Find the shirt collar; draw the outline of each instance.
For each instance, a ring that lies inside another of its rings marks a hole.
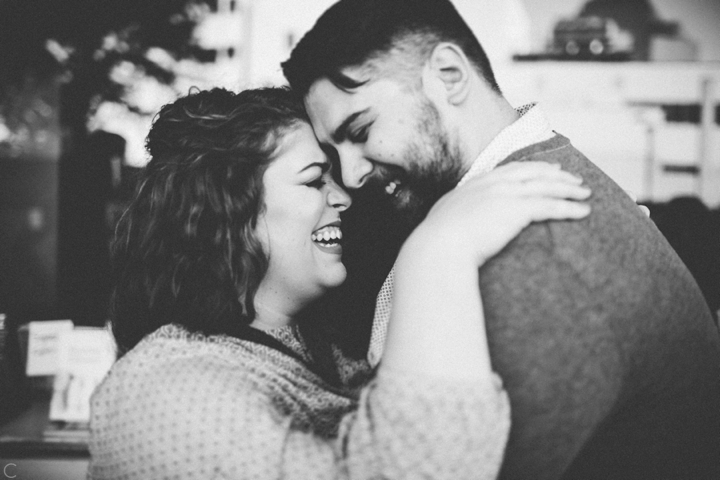
[[[548,140],[555,135],[546,117],[540,108],[534,103],[521,106],[515,110],[521,116],[516,121],[502,130],[488,145],[480,154],[457,185],[460,186],[472,178],[493,170],[497,165],[514,152],[536,143]]]

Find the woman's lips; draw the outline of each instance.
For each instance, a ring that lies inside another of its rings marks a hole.
[[[338,243],[333,245],[325,245],[315,242],[314,243],[314,244],[317,248],[326,253],[338,255],[342,255],[342,245]]]
[[[316,247],[325,253],[338,254],[342,254],[342,232],[340,228],[340,222],[334,222],[315,231],[311,234],[311,239]]]

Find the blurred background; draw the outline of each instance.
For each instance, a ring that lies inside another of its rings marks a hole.
[[[21,478],[84,479],[87,462],[87,422],[68,421],[68,411],[55,409],[55,398],[65,398],[71,376],[98,381],[115,356],[102,328],[108,319],[110,245],[116,221],[131,196],[137,172],[148,160],[143,143],[153,117],[162,105],[195,88],[224,87],[234,90],[284,82],[280,67],[295,44],[333,0],[0,0],[0,466]],[[538,101],[554,126],[610,176],[651,208],[651,217],[696,278],[715,317],[720,308],[720,2],[716,0],[453,0],[488,52],[503,92],[514,106]],[[344,223],[348,239],[345,258],[350,273],[348,282],[330,296],[328,318],[345,320],[333,333],[350,355],[365,356],[375,297],[403,237],[387,215],[362,215],[364,204],[357,198]],[[46,370],[26,368],[24,358],[43,356]],[[58,361],[62,350],[84,360],[76,365]],[[87,396],[81,413],[89,416]]]
[[[108,246],[115,222],[132,190],[134,172],[147,162],[143,139],[158,107],[195,87],[223,86],[232,89],[284,82],[279,65],[288,55],[293,46],[332,0],[0,0],[0,311],[14,324],[50,318],[70,318],[78,325],[103,325],[107,318],[108,280]],[[540,101],[555,127],[619,183],[650,206],[655,221],[697,277],[714,312],[720,307],[720,109],[720,2],[708,0],[454,0],[485,47],[494,64],[501,87],[513,105]]]

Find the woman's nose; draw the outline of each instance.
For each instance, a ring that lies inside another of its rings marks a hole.
[[[373,164],[364,157],[359,149],[352,145],[338,148],[338,155],[340,163],[343,182],[346,187],[352,189],[357,189],[363,186],[368,177],[373,170]]]
[[[330,190],[328,194],[328,204],[332,207],[336,209],[341,212],[346,210],[352,205],[352,200],[349,194],[341,187],[337,183],[333,181],[329,185]]]

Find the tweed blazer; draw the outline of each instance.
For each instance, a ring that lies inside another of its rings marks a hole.
[[[622,189],[575,148],[561,135],[516,152],[502,162],[545,161],[561,164],[564,169],[580,175],[592,189],[592,215],[581,221],[550,221],[531,225],[479,271],[493,366],[505,382],[511,401],[512,426],[501,478],[558,479],[720,478],[720,342],[716,325],[694,279],[651,220],[646,217]]]

